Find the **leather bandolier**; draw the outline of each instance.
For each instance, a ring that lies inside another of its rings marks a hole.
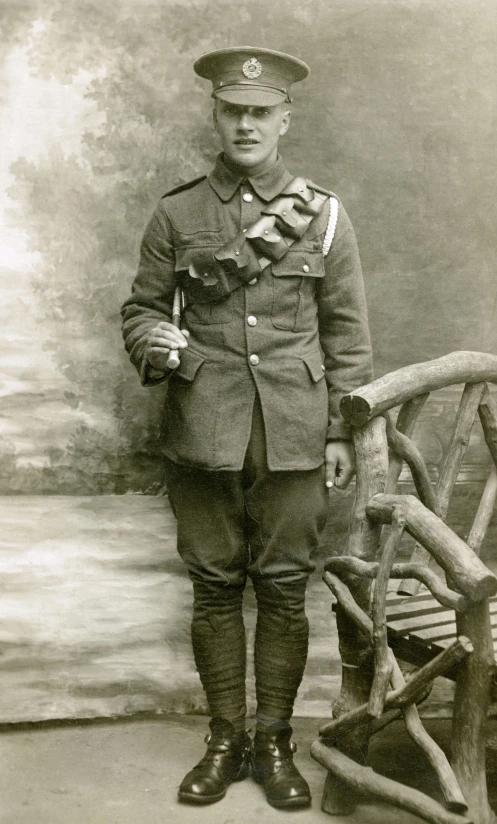
[[[303,237],[313,219],[319,215],[332,194],[301,177],[294,177],[280,194],[263,209],[258,220],[216,250],[196,251],[188,269],[178,272],[178,283],[183,291],[185,305],[214,302],[224,299],[233,291],[259,276],[268,265],[280,261],[295,242]]]

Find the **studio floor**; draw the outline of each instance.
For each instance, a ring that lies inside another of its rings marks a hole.
[[[352,816],[332,818],[321,811],[320,802],[325,772],[309,755],[309,746],[319,726],[319,719],[294,719],[295,739],[299,745],[296,761],[311,785],[313,803],[310,809],[291,813],[277,811],[267,805],[261,789],[251,779],[229,786],[226,799],[214,805],[198,808],[181,805],[176,802],[176,789],[184,774],[203,754],[207,720],[204,716],[170,715],[100,722],[3,726],[0,731],[1,774],[0,789],[2,824],[194,824],[266,824],[284,820],[302,824],[314,822],[346,824],[420,824],[417,817],[374,803],[360,804]],[[421,756],[406,735],[402,724],[396,723],[380,733],[372,743],[371,761],[373,768],[437,796],[436,784]],[[493,807],[497,807],[497,751],[490,745],[487,752],[490,797]],[[442,746],[447,746],[449,725],[445,720],[427,722],[428,728]],[[496,722],[489,731],[491,745],[497,731]]]
[[[299,747],[297,760],[313,791],[313,808],[289,814],[268,807],[261,789],[251,779],[231,786],[223,802],[199,809],[177,804],[176,793],[182,777],[204,754],[207,719],[202,715],[203,697],[191,657],[189,631],[191,588],[175,549],[173,520],[164,499],[148,496],[45,497],[0,497],[0,578],[3,587],[0,641],[2,688],[0,692],[0,824],[265,824],[286,820],[304,824],[417,824],[418,818],[378,804],[363,803],[348,818],[331,818],[319,809],[326,771],[309,756],[309,747],[320,725],[319,715],[329,717],[331,704],[339,689],[340,663],[330,597],[317,569],[311,581],[308,601],[312,634],[310,655],[296,710],[295,737]],[[437,784],[422,756],[399,723],[384,730],[372,743],[371,764],[376,770],[437,796]],[[447,709],[447,681],[441,678],[422,710],[433,717],[425,724],[443,747],[448,745],[450,724],[436,715]],[[346,509],[353,500],[346,495],[330,523],[318,561],[340,548],[337,539],[345,535]],[[461,535],[466,534],[467,513],[477,492],[468,485],[459,490],[453,518]],[[497,744],[488,748],[488,777],[492,806],[497,809]],[[253,593],[248,592],[245,607],[250,649],[253,645],[255,610]],[[486,553],[494,560],[497,525],[493,523]],[[489,723],[491,741],[497,742],[497,723]]]

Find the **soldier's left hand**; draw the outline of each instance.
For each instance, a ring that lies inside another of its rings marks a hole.
[[[325,456],[326,484],[328,488],[335,488],[342,490],[346,488],[355,474],[355,452],[352,442],[348,441],[331,441],[326,445]]]

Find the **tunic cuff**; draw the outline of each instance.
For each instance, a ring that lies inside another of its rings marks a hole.
[[[143,357],[140,373],[140,381],[143,386],[153,386],[165,382],[169,376],[171,370],[164,372],[155,368],[149,363],[145,354]]]

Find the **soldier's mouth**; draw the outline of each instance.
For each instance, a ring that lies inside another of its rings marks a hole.
[[[236,145],[246,145],[248,146],[253,145],[257,145],[258,141],[250,139],[239,139],[235,141],[234,141]]]

